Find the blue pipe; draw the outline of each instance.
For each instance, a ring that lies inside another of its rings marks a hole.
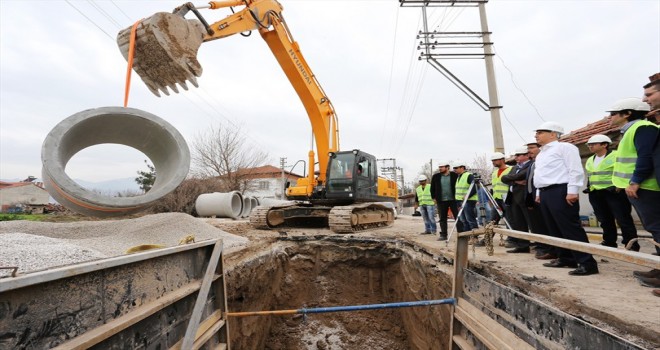
[[[305,314],[326,313],[333,312],[348,311],[371,310],[377,309],[398,308],[420,306],[426,306],[446,304],[454,305],[456,303],[456,299],[452,298],[446,298],[448,299],[430,300],[420,301],[377,304],[346,306],[311,308],[309,309],[305,308],[296,310],[296,313]]]

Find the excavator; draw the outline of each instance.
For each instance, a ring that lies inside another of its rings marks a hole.
[[[311,224],[325,226],[338,233],[348,233],[392,224],[394,219],[394,203],[398,197],[397,182],[377,175],[377,158],[359,149],[340,151],[337,115],[331,103],[305,60],[282,15],[283,6],[275,0],[225,0],[210,2],[206,5],[197,7],[190,3],[183,4],[170,13],[159,12],[118,33],[117,42],[121,52],[152,93],[160,97],[162,93],[179,92],[179,87],[188,90],[188,82],[198,88],[197,78],[202,75],[202,67],[196,57],[201,44],[236,34],[247,35],[256,29],[266,42],[303,104],[309,117],[316,149],[308,152],[307,175],[286,187],[286,197],[297,204],[266,207],[259,207],[251,213],[250,222],[255,228],[268,229],[299,226]],[[229,8],[232,14],[210,25],[199,10]],[[184,18],[191,13],[197,18]]]

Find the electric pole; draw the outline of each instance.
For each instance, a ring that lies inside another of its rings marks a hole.
[[[286,197],[285,178],[285,167],[287,158],[286,157],[282,157],[280,158],[281,176],[281,183],[282,195],[281,199],[283,199]]]

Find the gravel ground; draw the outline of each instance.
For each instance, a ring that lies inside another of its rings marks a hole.
[[[198,241],[222,238],[225,250],[245,246],[249,239],[228,233],[189,215],[180,213],[165,213],[144,216],[134,219],[74,222],[70,223],[57,223],[22,221],[12,221],[0,222],[0,266],[19,266],[19,274],[51,267],[66,265],[106,257],[122,255],[131,247],[146,244],[156,244],[168,247],[178,245],[182,238],[191,235]],[[0,270],[0,277],[8,275],[5,270]]]

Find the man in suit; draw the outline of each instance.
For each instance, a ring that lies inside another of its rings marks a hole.
[[[531,163],[528,154],[527,146],[516,149],[515,154],[515,158],[517,163],[508,174],[502,176],[501,181],[511,187],[505,201],[507,207],[510,212],[510,216],[511,220],[510,224],[513,230],[528,232],[530,225],[530,219],[526,203],[527,193],[527,172]],[[507,238],[511,250],[507,250],[508,253],[530,253],[530,248],[529,241],[511,237]]]
[[[528,211],[530,220],[530,224],[529,228],[532,233],[545,235],[549,235],[545,221],[539,204],[535,202],[536,194],[536,188],[533,180],[535,169],[535,160],[540,151],[540,146],[535,139],[527,143],[527,148],[530,159],[530,165],[527,172],[527,189],[526,204]],[[557,254],[553,246],[537,242],[535,245],[535,258],[543,260],[557,259]]]
[[[456,220],[456,228],[458,233],[463,231],[462,223],[458,219],[458,206],[455,199],[457,175],[455,172],[451,172],[449,162],[441,162],[437,173],[432,176],[431,183],[431,195],[440,213],[440,234],[438,240],[446,240],[448,232],[447,228],[448,210],[451,210],[453,216]]]

